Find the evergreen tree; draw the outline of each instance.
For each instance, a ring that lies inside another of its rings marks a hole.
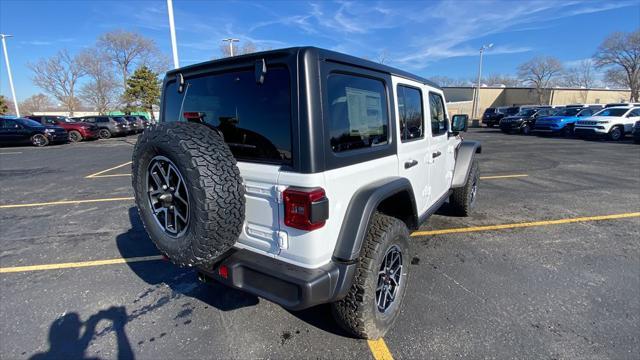
[[[161,89],[161,85],[157,74],[144,65],[135,70],[135,71],[127,80],[127,85],[126,90],[123,96],[124,100],[128,105],[124,112],[134,111],[141,109],[150,113],[153,120],[154,118],[153,112],[153,106],[159,104]]]
[[[0,95],[0,115],[6,114],[8,111],[8,102],[5,98],[4,96]]]

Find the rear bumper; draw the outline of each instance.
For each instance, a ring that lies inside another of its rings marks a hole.
[[[355,272],[356,264],[352,264],[333,262],[319,268],[313,269],[303,268],[246,250],[238,250],[233,252],[210,269],[199,268],[199,273],[201,280],[213,279],[228,286],[239,289],[277,303],[290,310],[300,310],[321,304],[335,301],[344,297],[350,288]],[[226,279],[219,274],[220,266],[225,266],[228,270]]]
[[[84,139],[93,139],[98,138],[99,134],[97,129],[93,130],[87,129],[80,129],[78,130],[83,138]]]

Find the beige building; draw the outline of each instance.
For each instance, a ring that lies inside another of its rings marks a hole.
[[[618,102],[628,102],[630,95],[630,90],[608,89],[553,88],[552,88],[544,91],[543,105],[591,104],[604,104]],[[532,105],[537,103],[537,95],[535,89],[518,87],[480,87],[480,102],[478,116],[479,118],[486,108],[493,107],[525,105]],[[443,87],[445,95],[448,102],[447,106],[450,114],[464,113],[471,116],[475,87]]]

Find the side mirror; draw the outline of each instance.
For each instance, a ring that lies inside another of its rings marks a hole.
[[[467,130],[469,116],[466,114],[456,114],[458,115],[453,115],[452,120],[452,132],[456,133],[461,132],[466,132]]]

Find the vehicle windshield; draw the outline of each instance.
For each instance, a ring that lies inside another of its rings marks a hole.
[[[122,117],[113,117],[112,119],[117,122],[122,123],[122,122],[126,122],[126,119]]]
[[[582,109],[580,108],[562,108],[564,109],[560,109],[553,113],[554,116],[574,116],[578,114]]]
[[[61,122],[70,123],[74,123],[77,121],[70,118],[63,116],[58,116],[54,118],[56,119],[56,120]]]
[[[518,113],[519,112],[519,108],[515,107],[511,107],[513,108],[508,108],[503,111],[506,115],[514,115]]]
[[[617,117],[621,117],[630,109],[626,108],[610,108],[602,110],[601,111],[593,115],[596,116],[604,116]]]
[[[26,126],[33,127],[40,127],[44,126],[40,123],[36,121],[30,119],[18,118],[17,119],[13,119],[15,120],[21,124]]]
[[[515,115],[515,116],[519,116],[528,117],[533,115],[537,111],[534,109],[522,109],[516,114]]]
[[[485,114],[491,114],[496,113],[496,109],[494,108],[488,108],[485,110]]]

